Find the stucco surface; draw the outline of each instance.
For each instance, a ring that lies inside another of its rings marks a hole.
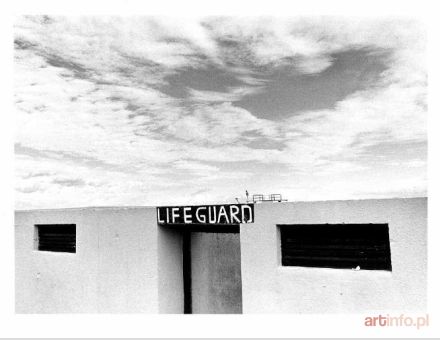
[[[212,314],[234,314],[242,312],[241,269],[240,252],[240,239],[239,234],[233,233],[208,233],[194,232],[191,236],[191,254],[192,284],[192,309],[193,313]]]
[[[426,309],[427,234],[427,199],[423,198],[405,199],[343,201],[303,202],[258,204],[255,208],[255,224],[241,225],[241,244],[243,309],[243,313],[347,313],[373,311],[417,311]],[[281,267],[278,224],[324,224],[327,223],[389,223],[389,229],[393,272],[383,271],[294,267]]]
[[[199,242],[204,236],[193,237],[193,252],[198,259],[199,272],[194,276],[204,277],[204,287],[199,287],[199,294],[209,297],[222,293],[227,282],[224,277],[236,277],[237,256],[228,256],[239,250],[241,258],[242,313],[354,313],[394,311],[400,312],[421,311],[426,308],[427,233],[427,198],[409,199],[308,202],[264,203],[255,205],[255,224],[241,224],[237,240],[226,243],[217,252],[212,249],[221,243]],[[155,208],[99,208],[17,211],[15,217],[16,313],[183,313],[182,235],[179,231],[157,226]],[[383,271],[287,267],[281,267],[279,231],[276,224],[323,224],[328,223],[387,223],[389,227],[392,264],[392,272]],[[77,224],[77,254],[38,251],[34,249],[34,224]],[[237,243],[240,237],[240,245],[231,250],[227,247]]]
[[[98,209],[83,209],[46,210],[17,212],[15,217],[16,241],[16,313],[70,313],[85,312],[118,313],[135,312],[158,313],[157,225],[145,221],[155,221],[155,209],[140,208],[136,209]],[[34,224],[60,224],[63,223],[75,223],[77,231],[77,254],[36,251],[33,246]]]
[[[175,229],[164,227],[158,227],[158,244],[159,250],[157,267],[159,274],[159,284],[158,288],[159,300],[159,313],[179,314],[184,312],[184,299],[183,276],[183,259],[182,244],[183,240],[182,233]]]

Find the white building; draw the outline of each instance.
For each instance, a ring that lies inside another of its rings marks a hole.
[[[16,313],[289,313],[344,313],[386,311],[410,312],[426,310],[427,234],[427,199],[423,198],[369,200],[275,203],[254,204],[254,217],[239,225],[232,217],[227,224],[197,224],[189,218],[178,224],[159,223],[156,207],[120,207],[17,211],[15,216],[16,252]]]

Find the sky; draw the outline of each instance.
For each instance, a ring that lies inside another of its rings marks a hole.
[[[427,110],[426,33],[423,25],[415,20],[396,18],[302,17],[101,17],[21,16],[14,23],[15,177],[15,201],[17,209],[99,206],[143,206],[197,204],[245,201],[245,194],[281,194],[290,201],[408,197],[427,196]]]

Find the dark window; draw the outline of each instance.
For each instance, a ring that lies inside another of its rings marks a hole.
[[[322,224],[318,225],[279,225],[281,236],[281,254],[283,266],[323,267],[328,268],[356,268],[374,270],[386,270],[391,271],[391,261],[388,226],[387,224]]]
[[[44,225],[36,225],[36,249],[42,251],[65,252],[72,253],[76,253],[76,224],[46,224]]]

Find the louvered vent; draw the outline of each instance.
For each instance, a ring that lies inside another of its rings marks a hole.
[[[36,235],[37,249],[41,251],[64,252],[72,253],[76,253],[76,224],[51,224],[49,225],[36,225]]]
[[[378,270],[386,270],[391,271],[391,260],[388,224],[325,224],[323,225],[279,225],[281,236],[281,246],[282,266],[289,266],[318,267],[331,268],[344,268]]]

